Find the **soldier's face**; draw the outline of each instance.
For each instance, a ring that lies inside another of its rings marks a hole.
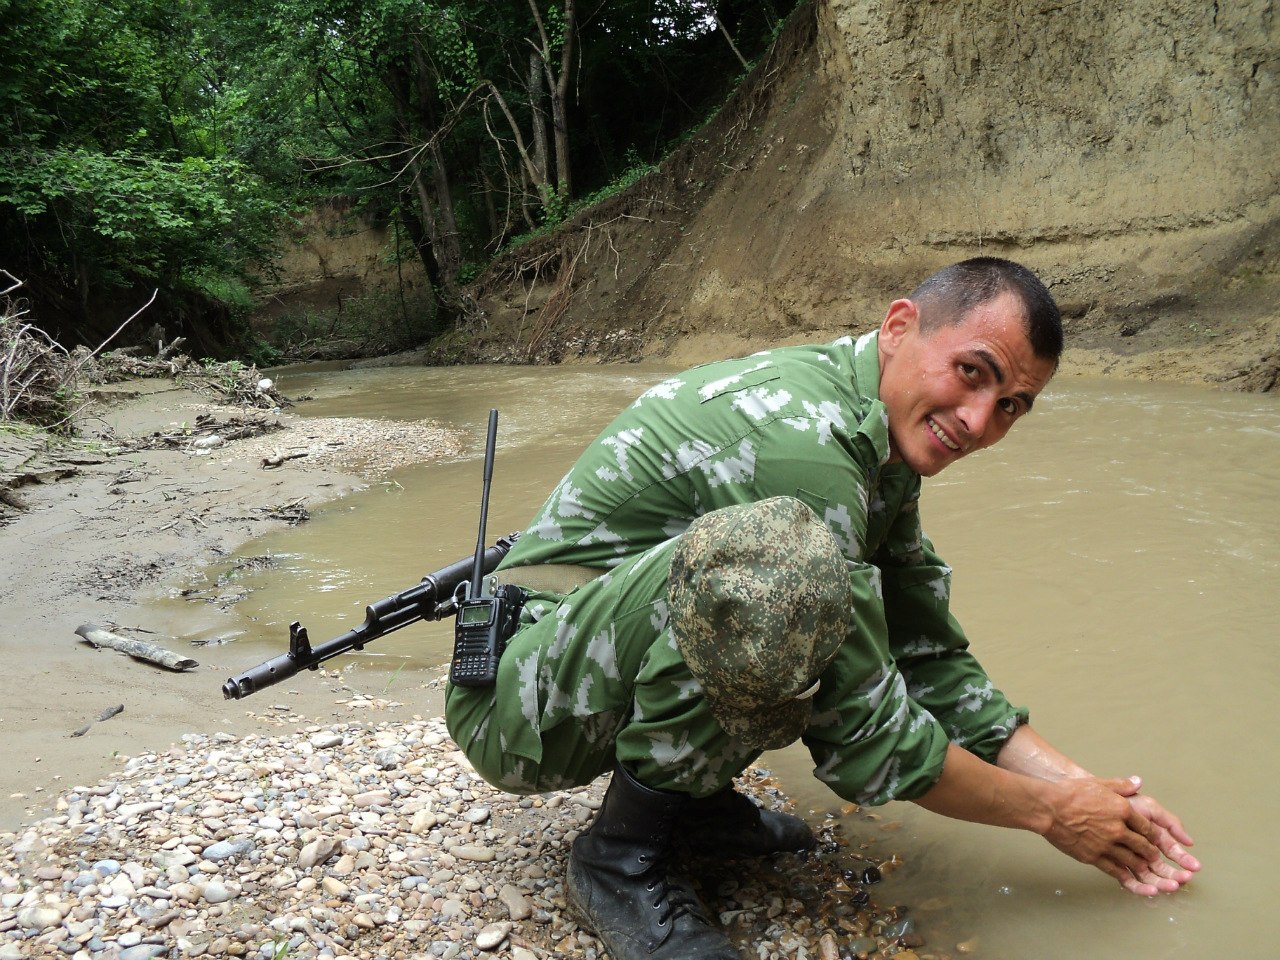
[[[920,331],[920,309],[910,300],[894,301],[880,330],[879,347],[882,366],[880,396],[888,411],[892,462],[901,461],[923,476],[932,476],[968,453],[994,445],[1026,413],[1055,370],[1051,362],[1035,355],[1027,338],[1020,305],[1014,295],[1006,293],[969,311],[956,325],[940,325],[928,333]]]

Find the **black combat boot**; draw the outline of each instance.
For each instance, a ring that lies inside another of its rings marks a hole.
[[[813,849],[817,843],[809,826],[800,818],[789,814],[763,809],[746,796],[734,790],[732,784],[707,797],[690,801],[677,826],[677,835],[694,853],[707,853],[725,857],[750,857]]]
[[[686,794],[651,789],[640,783],[618,763],[600,811],[589,830],[574,842],[569,858],[566,883],[568,904],[581,924],[603,942],[612,960],[741,960],[741,955],[710,921],[692,889],[667,875],[674,821],[691,800]]]

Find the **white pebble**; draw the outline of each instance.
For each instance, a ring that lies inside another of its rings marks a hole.
[[[56,927],[61,924],[63,916],[61,911],[53,907],[34,905],[18,910],[17,919],[18,924],[22,929],[43,931]]]
[[[480,950],[489,951],[499,946],[509,935],[512,925],[508,922],[498,922],[486,926],[478,933],[475,943]]]

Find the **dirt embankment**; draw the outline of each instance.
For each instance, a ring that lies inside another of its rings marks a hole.
[[[680,363],[733,355],[777,343],[827,338],[879,323],[887,303],[944,263],[981,253],[1018,258],[1045,278],[1065,310],[1069,348],[1063,371],[1181,380],[1252,390],[1272,389],[1280,364],[1280,176],[1274,146],[1280,139],[1280,33],[1270,4],[1259,0],[1221,8],[1186,2],[1020,4],[975,0],[950,4],[817,0],[796,12],[775,46],[718,116],[653,175],[550,237],[526,245],[495,265],[478,287],[484,329],[477,342],[445,344],[425,356],[556,360],[661,357]]]
[[[1064,309],[1069,342],[1063,372],[1188,381],[1255,391],[1273,390],[1280,370],[1280,171],[1274,147],[1280,140],[1280,26],[1267,0],[1251,0],[1220,9],[1184,0],[1016,4],[987,0],[925,5],[905,0],[811,0],[793,14],[774,46],[717,116],[643,181],[497,261],[473,290],[480,312],[462,331],[400,362],[662,358],[679,365],[739,354],[782,343],[826,339],[879,323],[886,305],[940,265],[980,253],[1018,258],[1045,278]],[[331,314],[345,301],[421,279],[381,263],[382,236],[370,225],[326,208],[299,225],[305,238],[280,265],[284,284],[262,319],[304,303]]]

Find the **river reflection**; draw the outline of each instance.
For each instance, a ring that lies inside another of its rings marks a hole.
[[[1275,886],[1268,861],[1277,847],[1276,804],[1268,771],[1276,767],[1280,661],[1272,651],[1280,606],[1280,406],[1274,398],[1218,394],[1196,388],[1061,380],[1052,384],[1031,414],[1000,446],[967,459],[925,485],[925,527],[955,571],[955,608],[983,662],[1014,702],[1028,704],[1039,731],[1100,775],[1142,774],[1150,791],[1185,818],[1206,869],[1182,894],[1145,900],[1124,893],[1102,874],[1067,860],[1035,836],[951,822],[901,802],[848,819],[850,839],[904,860],[877,892],[877,900],[909,904],[931,953],[954,954],[961,941],[987,959],[1274,956],[1271,932],[1262,925]],[[273,553],[281,565],[250,580],[255,591],[235,609],[243,620],[245,653],[275,654],[301,611],[315,641],[360,621],[364,605],[473,550],[485,419],[491,405],[502,409],[489,538],[521,528],[579,451],[616,412],[666,371],[633,367],[396,369],[279,376],[284,392],[313,394],[302,414],[438,418],[467,431],[473,440],[456,461],[399,471],[386,483],[317,511],[311,523],[255,541],[242,554]],[[439,625],[414,627],[378,642],[361,663],[438,671],[449,652],[449,630]],[[764,757],[804,811],[838,815],[841,803],[814,779],[803,749],[790,748]]]

